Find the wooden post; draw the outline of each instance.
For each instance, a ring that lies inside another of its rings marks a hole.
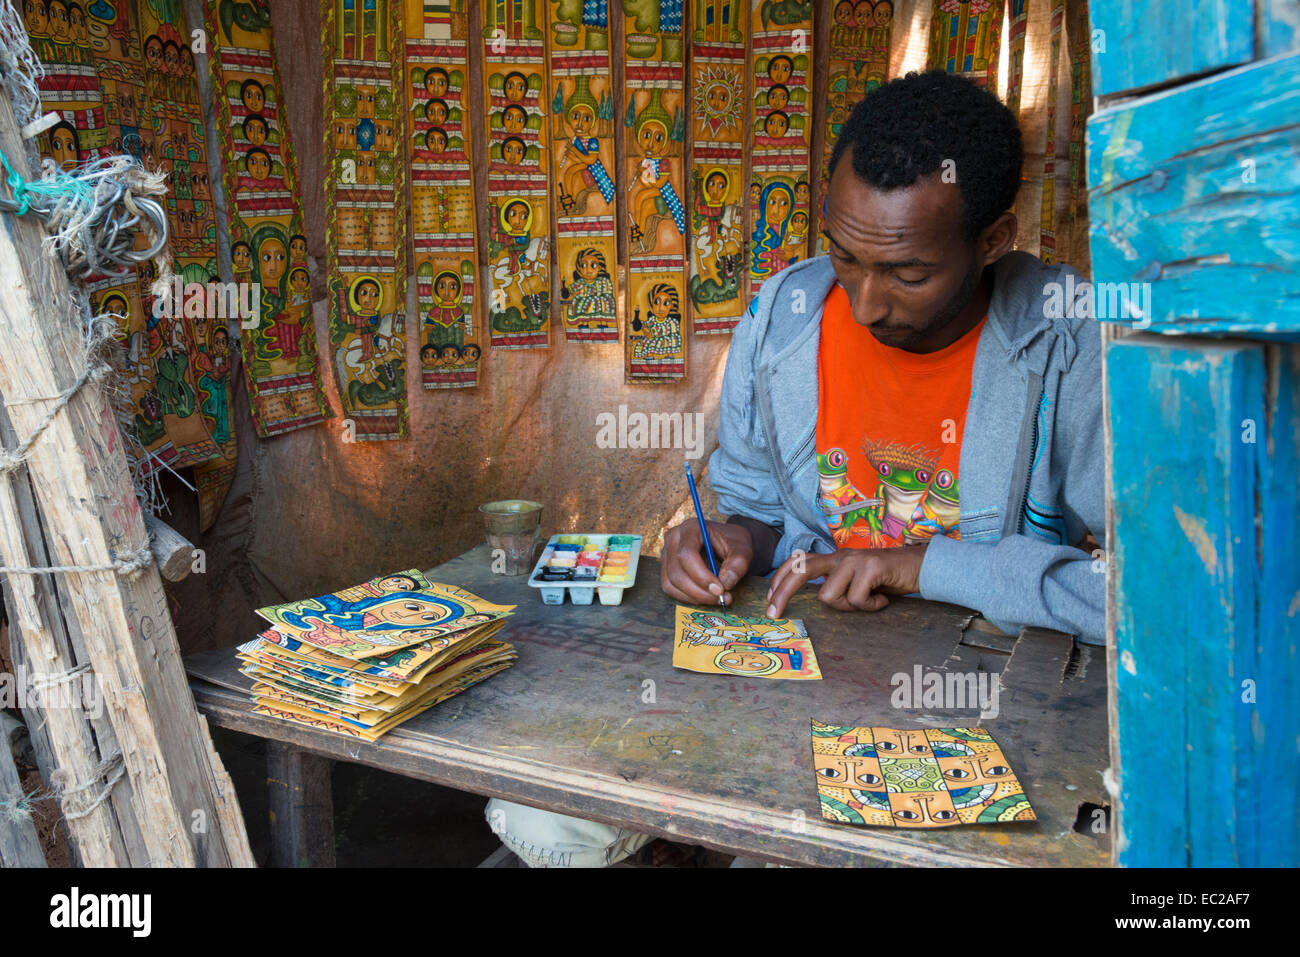
[[[16,808],[24,796],[11,745],[24,726],[5,712],[0,711],[0,867],[45,867],[46,863],[40,841],[30,816],[24,817]]]
[[[332,794],[332,761],[277,741],[267,741],[267,761],[272,843],[272,867],[335,867],[335,851]]]
[[[128,863],[120,814],[131,813],[149,863],[156,866],[253,865],[241,817],[230,814],[234,790],[195,711],[157,569],[151,564],[130,574],[112,570],[59,572],[58,586],[80,634],[117,743],[125,776],[92,811],[68,821],[85,863]],[[25,462],[53,565],[104,568],[147,549],[148,540],[112,407],[99,389],[89,385],[77,391],[32,446]],[[55,257],[40,248],[45,233],[33,216],[0,216],[0,371],[13,430],[21,439],[32,435],[82,371],[81,325],[71,306],[77,295]],[[77,709],[49,708],[51,751],[57,764],[51,783],[64,789],[64,810],[87,811],[113,780],[112,753],[96,756],[84,715]],[[24,657],[53,672],[66,672],[79,663],[66,659],[42,618],[31,574],[10,574],[9,584],[20,612],[14,645],[26,645]],[[11,477],[0,480],[0,561],[11,567],[32,565],[26,539],[39,533],[22,519]],[[0,97],[0,147],[19,175],[34,179],[9,101]],[[126,808],[116,801],[114,792],[129,781],[132,799]]]

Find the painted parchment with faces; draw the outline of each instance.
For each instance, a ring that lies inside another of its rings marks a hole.
[[[834,725],[811,721],[813,760],[822,817],[837,823],[890,827],[933,828],[961,825],[1033,821],[1037,819],[1021,785],[994,738],[983,728],[903,729]]]
[[[759,678],[809,680],[820,680],[822,676],[803,622],[797,619],[772,619],[741,616],[721,611],[705,611],[680,605],[676,607],[673,667],[697,672]]]

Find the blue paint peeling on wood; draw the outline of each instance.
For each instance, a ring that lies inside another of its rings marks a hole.
[[[1241,701],[1242,678],[1261,673],[1258,653],[1261,576],[1257,556],[1255,512],[1259,480],[1259,444],[1243,441],[1243,421],[1254,420],[1262,441],[1265,404],[1265,345],[1255,343],[1188,341],[1137,334],[1110,344],[1107,353],[1113,465],[1116,576],[1117,727],[1120,755],[1120,863],[1129,866],[1231,866],[1251,864],[1259,857],[1263,779],[1269,776],[1250,734],[1257,708]]]
[[[1288,345],[1269,349],[1267,410],[1268,434],[1258,445],[1260,468],[1260,561],[1263,568],[1255,707],[1249,714],[1249,730],[1257,757],[1255,839],[1258,850],[1257,866],[1294,867],[1300,862],[1300,654],[1300,544],[1296,543],[1300,527],[1300,346]]]
[[[1256,6],[1248,0],[1090,0],[1089,11],[1094,39],[1103,30],[1104,52],[1095,39],[1092,68],[1095,95],[1103,96],[1158,84],[1251,60],[1254,56]]]
[[[1300,339],[1300,54],[1290,54],[1103,110],[1089,118],[1087,133],[1090,231],[1093,276],[1096,283],[1150,282],[1151,330]]]
[[[1258,0],[1257,56],[1268,57],[1300,49],[1300,0]]]

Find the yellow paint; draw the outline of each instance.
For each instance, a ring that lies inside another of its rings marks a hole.
[[[994,833],[992,836],[995,843],[1004,846],[1010,844],[1010,839],[1005,833]]]

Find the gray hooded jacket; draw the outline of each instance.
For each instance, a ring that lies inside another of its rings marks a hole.
[[[1011,252],[994,264],[994,287],[987,319],[977,346],[959,466],[960,540],[937,536],[929,542],[920,577],[921,596],[973,608],[1007,632],[1034,625],[1071,633],[1088,643],[1105,642],[1105,564],[1075,546],[1090,532],[1104,547],[1104,471],[1100,328],[1078,294],[1075,303],[1058,308],[1066,290],[1087,288],[1071,267],[1046,264],[1028,253]],[[797,263],[769,280],[732,336],[720,404],[719,445],[709,462],[709,479],[724,514],[748,516],[783,530],[773,563],[782,563],[795,550],[828,553],[837,548],[820,507],[816,441],[819,330],[824,302],[836,280],[828,256]],[[1068,318],[1047,318],[1063,311]]]

